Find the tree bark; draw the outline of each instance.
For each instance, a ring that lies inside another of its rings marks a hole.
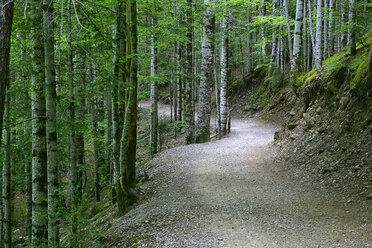
[[[48,224],[47,219],[48,208],[47,197],[47,165],[46,142],[46,122],[45,118],[46,114],[45,103],[45,78],[44,69],[45,65],[44,56],[44,45],[42,29],[43,17],[42,6],[42,2],[35,0],[29,2],[29,14],[31,26],[31,47],[32,69],[31,79],[32,89],[31,94],[32,116],[32,184],[32,244],[36,246],[47,245],[48,234],[47,229]]]
[[[130,86],[128,94],[128,100],[126,110],[121,141],[120,158],[120,178],[118,188],[118,209],[121,214],[131,205],[137,200],[137,193],[135,192],[136,178],[135,165],[136,161],[137,127],[137,83],[138,59],[137,54],[138,50],[137,23],[137,11],[136,0],[127,0],[126,12],[127,16],[128,32],[128,39],[126,52],[127,56],[127,76],[126,74],[127,81]]]
[[[193,29],[192,25],[193,23],[192,0],[187,0],[186,5],[186,21],[187,31],[186,38],[187,36],[186,49],[186,76],[185,99],[185,104],[186,138],[186,143],[191,144],[195,142],[194,139],[195,123],[194,119],[193,102],[193,58],[192,54],[193,48]]]
[[[293,61],[293,52],[292,45],[291,30],[289,16],[288,4],[288,0],[284,0],[285,6],[286,23],[287,25],[287,32],[289,47],[290,61]]]
[[[324,19],[324,30],[323,34],[324,38],[323,53],[323,59],[326,59],[328,55],[327,48],[328,50],[328,24],[328,0],[324,0],[324,9],[323,13]]]
[[[227,97],[228,63],[228,59],[227,55],[228,51],[228,23],[226,13],[225,13],[222,20],[221,27],[221,60],[220,64],[221,70],[220,88],[221,86],[220,93],[220,106],[221,128],[221,134],[226,136],[227,132]]]
[[[316,29],[315,48],[315,65],[318,71],[318,72],[322,72],[322,49],[321,51],[322,45],[322,0],[318,0],[317,3],[317,18]]]
[[[3,225],[4,231],[4,248],[8,248],[12,247],[12,231],[11,227],[12,221],[12,202],[11,179],[11,133],[10,126],[6,128],[4,143],[4,151],[3,174],[3,193],[2,191],[3,200],[2,205],[3,203],[4,217],[4,227]],[[10,123],[10,113],[9,96],[6,96],[5,104],[4,109],[4,118],[7,127]]]
[[[329,21],[328,36],[328,43],[327,52],[329,58],[334,52],[334,45],[335,39],[334,41],[335,25],[334,15],[335,7],[335,0],[330,0],[329,5],[329,18],[328,23]]]
[[[207,6],[206,7],[206,13],[204,17],[204,21],[202,43],[202,63],[200,85],[199,107],[198,112],[198,117],[196,137],[196,142],[199,143],[208,142],[210,139],[210,123],[211,101],[211,82],[213,82],[213,66],[214,42],[215,16],[211,6],[208,5],[214,5],[214,0],[204,0],[204,2]]]
[[[152,158],[158,151],[157,149],[158,147],[158,84],[155,78],[157,74],[157,55],[158,57],[157,50],[157,43],[156,39],[155,34],[152,34],[151,41],[151,56],[152,54],[151,61],[151,87],[150,92],[151,108],[150,113],[151,111],[151,121],[150,146],[151,154]],[[152,21],[152,25],[154,28],[157,24],[157,21],[153,16]]]
[[[356,31],[357,25],[355,16],[356,14],[356,0],[349,0],[349,23],[351,23],[352,27],[349,29],[348,36],[349,45],[351,46],[351,55],[355,55],[357,51],[356,48]]]
[[[59,187],[59,181],[57,149],[57,138],[56,115],[56,89],[54,51],[54,15],[53,0],[43,0],[43,18],[44,40],[45,44],[44,49],[45,60],[46,106],[46,129],[47,151],[47,160],[48,194],[48,237],[49,245],[56,246],[59,244],[59,220],[58,213],[59,193],[58,195]]]
[[[303,13],[303,9],[304,3],[303,5],[303,0],[297,0],[296,11],[295,29],[294,34],[293,52],[293,56],[291,62],[291,74],[292,80],[293,82],[295,76],[298,71],[298,66],[300,62],[300,54],[302,35],[302,25]]]
[[[124,72],[126,67],[124,57],[125,59],[126,39],[126,23],[125,16],[123,12],[123,8],[121,1],[117,1],[116,7],[116,21],[114,39],[114,80],[112,90],[112,112],[113,138],[112,143],[113,165],[113,175],[112,200],[114,204],[116,201],[117,190],[116,188],[120,175],[120,140],[122,135],[123,125],[123,117],[125,110],[125,97],[124,86],[125,76]]]
[[[0,76],[0,131],[3,127],[3,119],[5,100],[6,91],[9,84],[9,66],[10,56],[11,40],[11,36],[13,17],[13,12],[14,2],[7,0],[0,0]],[[0,136],[0,145],[1,143],[1,134]]]

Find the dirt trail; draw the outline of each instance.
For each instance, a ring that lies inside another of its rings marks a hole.
[[[171,149],[161,153],[149,164],[147,169],[152,179],[140,188],[151,195],[132,209],[123,217],[113,222],[110,229],[120,241],[111,247],[123,247],[131,239],[133,247],[297,247],[372,247],[371,206],[351,202],[313,187],[304,186],[289,176],[289,172],[273,162],[276,151],[272,145],[275,127],[252,119],[247,121],[233,120],[231,134],[222,140]]]

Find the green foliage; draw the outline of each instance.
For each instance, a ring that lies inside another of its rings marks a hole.
[[[350,89],[353,90],[357,88],[358,86],[362,81],[364,79],[367,77],[368,69],[368,51],[363,55],[361,56],[356,60],[360,61],[359,65],[355,73],[353,73],[353,78],[350,84]]]

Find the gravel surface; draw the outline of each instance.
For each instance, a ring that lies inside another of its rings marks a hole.
[[[189,145],[168,150],[159,154],[147,165],[146,170],[150,177],[149,181],[140,185],[141,200],[121,218],[111,219],[110,227],[106,232],[107,246],[112,247],[287,247],[372,247],[372,228],[371,207],[367,204],[354,203],[318,188],[303,184],[291,176],[287,166],[282,166],[274,162],[277,151],[272,145],[275,127],[265,123],[252,119],[248,120],[233,120],[231,134],[224,139],[203,144]]]

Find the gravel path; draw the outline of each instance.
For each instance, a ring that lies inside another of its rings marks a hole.
[[[284,247],[372,247],[371,208],[366,204],[355,203],[313,187],[305,186],[290,176],[288,171],[273,162],[276,154],[275,148],[271,146],[275,130],[273,126],[252,119],[246,121],[234,120],[231,134],[222,140],[170,149],[161,153],[148,164],[147,171],[151,179],[140,188],[148,197],[140,202],[124,216],[113,221],[109,230],[110,236],[115,236],[116,241],[109,246],[114,247]]]

